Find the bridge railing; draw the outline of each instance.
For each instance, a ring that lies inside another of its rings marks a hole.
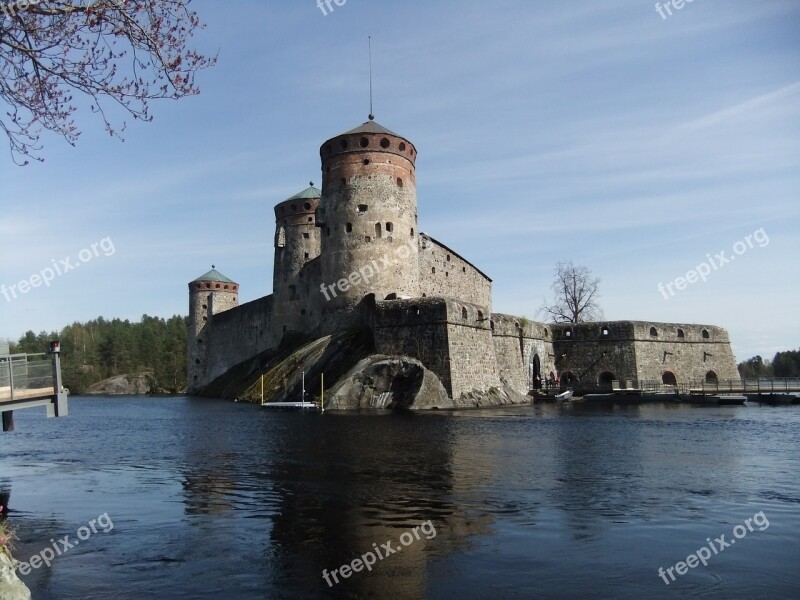
[[[30,354],[0,355],[0,413],[3,431],[14,431],[13,411],[20,409],[46,406],[48,417],[65,416],[68,410],[66,390],[62,387],[59,355],[60,349],[59,342],[51,342],[51,353]]]
[[[627,381],[621,389],[637,389],[646,393],[688,393],[692,392],[765,393],[795,392],[800,391],[800,378],[781,378],[765,379],[756,379],[702,380],[691,380],[679,382],[675,384],[666,384],[659,380],[641,380]],[[615,384],[615,389],[619,389]]]

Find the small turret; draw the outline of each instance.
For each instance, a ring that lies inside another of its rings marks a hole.
[[[212,264],[212,270],[189,283],[190,302],[188,335],[187,342],[187,368],[188,390],[190,394],[194,392],[205,383],[205,377],[207,366],[207,344],[211,326],[211,316],[238,306],[239,285],[219,272]]]

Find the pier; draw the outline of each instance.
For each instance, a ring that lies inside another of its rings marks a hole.
[[[800,378],[771,378],[769,379],[701,380],[681,382],[673,384],[665,384],[659,381],[642,381],[626,382],[623,388],[618,381],[613,381],[612,392],[625,393],[633,391],[638,391],[644,393],[659,393],[674,392],[682,394],[701,395],[735,394],[756,395],[765,395],[800,392]]]
[[[31,354],[8,354],[0,355],[0,410],[2,414],[3,432],[14,430],[13,411],[42,406],[46,407],[48,417],[59,417],[68,415],[67,393],[62,384],[59,355],[60,347],[59,342],[51,342],[49,353]]]

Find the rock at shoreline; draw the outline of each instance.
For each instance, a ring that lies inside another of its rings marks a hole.
[[[86,395],[101,395],[105,396],[126,395],[147,395],[160,392],[156,381],[151,375],[145,374],[138,375],[121,375],[110,378],[91,385],[83,393]]]
[[[18,578],[14,567],[15,561],[10,557],[4,551],[0,550],[0,600],[31,600],[31,592],[23,582]]]

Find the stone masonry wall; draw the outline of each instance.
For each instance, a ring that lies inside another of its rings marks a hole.
[[[421,235],[419,252],[420,292],[430,297],[441,297],[452,298],[483,307],[487,313],[491,312],[491,280],[470,263],[435,239]]]
[[[557,374],[550,327],[544,324],[513,316],[494,313],[491,318],[492,334],[499,376],[500,380],[522,394],[527,394],[533,387],[533,374],[534,357],[539,356],[540,372],[542,378],[548,377],[550,372]]]
[[[446,300],[438,298],[423,298],[411,300],[376,301],[373,329],[377,354],[404,355],[419,359],[428,369],[438,376],[448,393],[452,396],[453,389],[451,384],[448,338],[447,311]]]
[[[637,362],[637,375],[640,380],[661,380],[666,372],[672,373],[678,382],[705,380],[707,375],[713,373],[721,380],[740,378],[731,347],[727,331],[720,327],[706,325],[633,322]]]
[[[447,300],[448,343],[450,366],[450,374],[453,398],[458,398],[461,394],[473,391],[485,391],[492,387],[499,388],[501,383],[497,369],[497,363],[488,314],[484,312],[484,307]]]
[[[275,346],[273,342],[274,337],[271,329],[273,296],[270,295],[239,306],[214,316],[210,322],[208,340],[208,359],[206,375],[202,384],[206,385],[235,366]]]

